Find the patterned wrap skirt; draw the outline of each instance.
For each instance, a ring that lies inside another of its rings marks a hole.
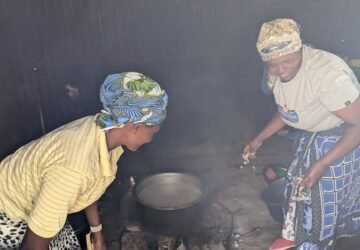
[[[301,201],[292,201],[291,196],[293,190],[291,185],[293,178],[305,175],[310,166],[330,150],[342,136],[347,128],[344,124],[335,128],[317,133],[307,151],[306,150],[313,134],[314,133],[303,131],[300,133],[296,143],[294,158],[291,164],[286,178],[285,195],[285,201],[283,209],[285,220],[283,232],[283,238],[286,233],[293,232],[293,239],[297,250],[327,250],[334,249],[336,238],[352,236],[360,231],[360,145],[350,153],[341,159],[333,163],[325,172],[317,185],[310,189],[306,190],[308,199]],[[289,222],[289,218],[293,218],[293,223]],[[293,213],[293,217],[288,215]]]
[[[5,213],[0,213],[0,249],[20,249],[21,243],[24,237],[27,227],[27,222],[23,220],[18,222],[15,222],[8,218]],[[70,224],[66,223],[60,231],[51,241],[49,247],[50,250],[74,250],[81,249],[80,244],[74,231]]]

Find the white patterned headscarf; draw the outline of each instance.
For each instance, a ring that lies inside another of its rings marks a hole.
[[[282,18],[263,23],[259,35],[258,40],[256,45],[259,53],[261,56],[263,61],[268,61],[279,57],[285,55],[295,52],[301,49],[302,43],[300,36],[300,27],[295,21],[291,19]]]

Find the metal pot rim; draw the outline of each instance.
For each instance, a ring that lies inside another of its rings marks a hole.
[[[204,200],[205,195],[206,196],[207,192],[207,188],[203,181],[198,177],[192,174],[184,172],[159,172],[161,173],[157,173],[149,175],[145,177],[138,183],[137,182],[134,189],[135,191],[135,197],[137,201],[138,202],[145,207],[160,211],[172,211],[184,209],[189,208],[195,205]],[[149,204],[143,200],[139,198],[139,190],[142,186],[141,184],[145,182],[145,181],[158,176],[162,176],[164,175],[180,175],[186,177],[191,178],[197,181],[199,185],[197,186],[201,192],[201,195],[195,200],[190,203],[185,204],[181,206],[171,207],[158,207],[151,204]]]

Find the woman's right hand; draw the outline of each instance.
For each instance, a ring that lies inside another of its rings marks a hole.
[[[256,152],[260,147],[261,146],[263,141],[256,138],[253,139],[253,140],[248,143],[245,147],[243,151],[242,156],[244,160],[244,161],[248,161],[248,159],[254,159],[255,157]]]

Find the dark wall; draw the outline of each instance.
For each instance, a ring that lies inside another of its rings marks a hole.
[[[0,110],[0,157],[5,156],[19,146],[69,121],[85,115],[96,113],[101,107],[98,98],[98,88],[107,74],[132,70],[147,74],[162,84],[170,95],[169,115],[162,132],[156,140],[154,146],[163,149],[184,143],[199,143],[207,140],[233,142],[252,136],[269,117],[266,99],[261,93],[259,83],[263,67],[255,47],[259,27],[263,21],[279,17],[292,17],[302,25],[304,40],[318,47],[353,57],[360,57],[359,35],[357,27],[360,22],[360,0],[339,1],[333,0],[181,0],[134,0],[130,1],[108,0],[68,0],[62,1],[48,0],[12,1],[0,0]],[[79,89],[79,96],[71,98],[67,86]]]

